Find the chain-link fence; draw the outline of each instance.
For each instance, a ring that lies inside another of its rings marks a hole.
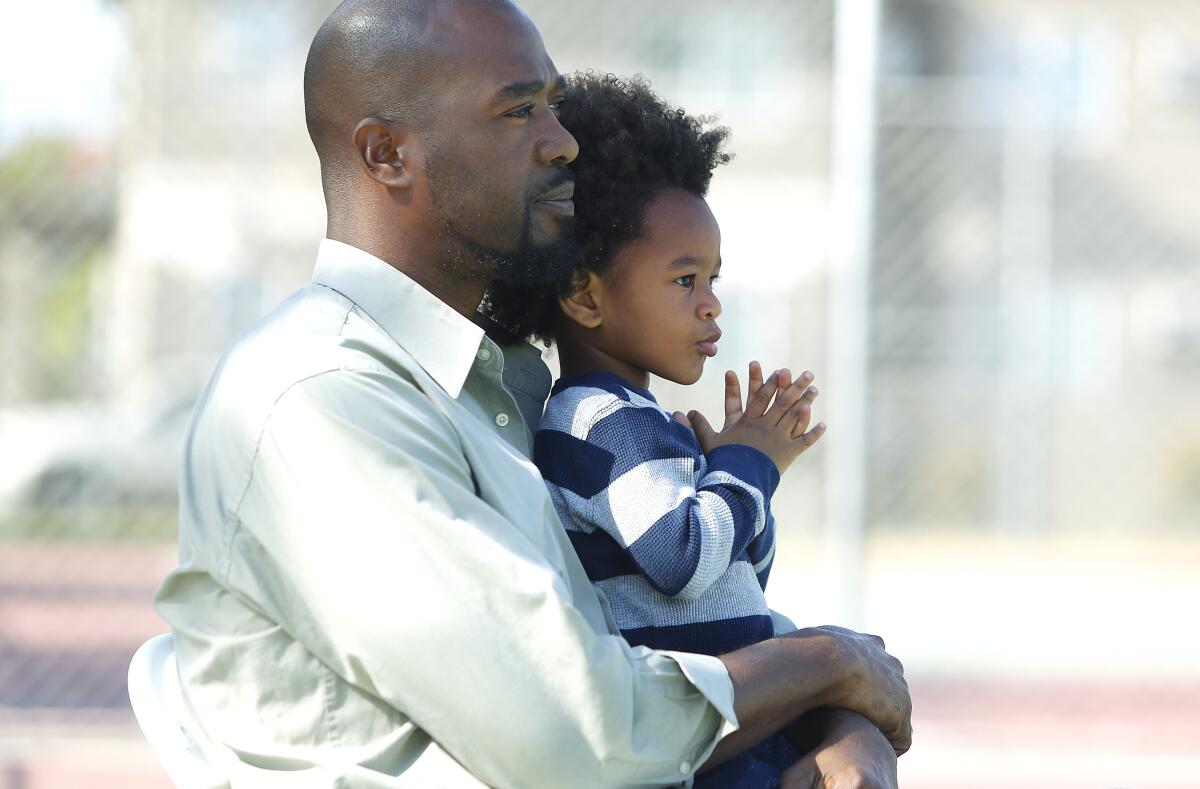
[[[1121,584],[1163,569],[1133,614],[1155,622],[1152,594],[1169,589],[1196,603],[1200,549],[1200,198],[1200,5],[1160,1],[889,0],[882,4],[873,104],[865,323],[861,520],[874,612],[891,611],[878,585],[911,546],[960,565],[997,540],[1016,539],[1031,549],[1010,556],[1033,585],[1056,575],[1043,546],[1102,538],[1115,547],[1108,567]],[[163,627],[148,606],[151,590],[171,563],[178,450],[191,404],[223,345],[307,277],[324,224],[316,161],[304,129],[299,82],[308,43],[330,0],[79,2],[120,22],[124,58],[111,75],[117,100],[109,130],[84,136],[70,126],[0,131],[0,725],[0,784],[45,785],[12,733],[87,721],[129,727],[123,692],[123,665],[138,642]],[[660,385],[664,404],[718,411],[720,372],[754,359],[816,371],[825,401],[834,396],[830,293],[840,272],[832,249],[836,101],[835,0],[527,2],[521,4],[537,23],[558,66],[645,74],[664,98],[732,127],[735,160],[716,175],[710,200],[723,230],[724,341],[718,367],[691,389]],[[820,599],[822,575],[805,562],[829,545],[835,518],[822,494],[832,475],[825,448],[840,437],[836,421],[825,440],[791,471],[776,501],[785,537],[775,578],[806,574],[805,599]],[[967,572],[918,601],[975,594]],[[1167,639],[1182,664],[1200,655],[1194,638]],[[975,670],[969,650],[936,666],[942,673]],[[0,80],[0,109],[7,84],[28,78],[9,69]],[[870,623],[895,628],[910,620],[879,615]],[[1059,644],[1071,660],[1083,646]]]

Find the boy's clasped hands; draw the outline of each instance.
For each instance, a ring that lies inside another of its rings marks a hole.
[[[815,376],[807,370],[794,380],[787,367],[777,370],[764,380],[761,365],[755,360],[749,364],[746,401],[743,408],[741,386],[737,374],[731,370],[725,373],[724,425],[718,433],[698,410],[693,410],[686,414],[674,412],[675,419],[692,428],[705,454],[720,446],[738,444],[749,446],[766,454],[775,464],[781,474],[799,455],[818,441],[825,432],[827,426],[821,421],[809,430],[813,402],[818,394],[817,388],[811,385]]]

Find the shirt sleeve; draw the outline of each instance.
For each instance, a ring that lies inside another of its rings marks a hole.
[[[702,656],[680,656],[631,646],[619,637],[595,631],[575,606],[552,540],[538,541],[476,496],[471,470],[448,419],[414,387],[379,373],[327,373],[295,385],[276,403],[259,444],[251,478],[235,515],[241,524],[231,552],[253,554],[252,566],[231,565],[230,586],[247,590],[276,621],[337,674],[405,715],[481,781],[496,787],[551,786],[598,787],[675,784],[688,778],[720,738],[737,727],[728,675],[720,661]]]
[[[774,515],[768,511],[764,528],[750,543],[747,547],[747,559],[752,565],[760,586],[765,592],[775,553],[776,545],[776,527]]]
[[[592,405],[597,420],[572,434],[556,430],[540,430],[535,440],[535,459],[547,480],[561,488],[563,502],[574,518],[611,536],[655,589],[667,596],[696,600],[766,531],[770,498],[779,482],[778,469],[765,454],[745,445],[723,445],[708,453],[702,465],[700,448],[690,430],[654,408],[629,405],[603,408]],[[774,534],[758,542],[758,561],[769,562]]]

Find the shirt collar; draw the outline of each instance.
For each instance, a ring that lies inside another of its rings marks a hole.
[[[321,241],[312,281],[341,293],[377,323],[453,398],[457,398],[474,363],[485,331],[447,305],[406,275],[379,258],[345,243],[326,238]]]

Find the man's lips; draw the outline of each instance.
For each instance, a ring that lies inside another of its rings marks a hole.
[[[573,182],[567,182],[541,195],[535,202],[539,205],[555,213],[566,216],[574,216],[574,205],[573,200],[574,186]]]
[[[717,343],[723,334],[718,330],[707,338],[698,342],[697,346],[701,352],[710,357],[717,355]]]
[[[566,216],[574,216],[574,201],[570,199],[540,199],[535,201],[538,206],[542,207],[551,212]]]
[[[556,187],[539,196],[538,201],[549,201],[572,200],[574,192],[574,182],[567,182]]]

